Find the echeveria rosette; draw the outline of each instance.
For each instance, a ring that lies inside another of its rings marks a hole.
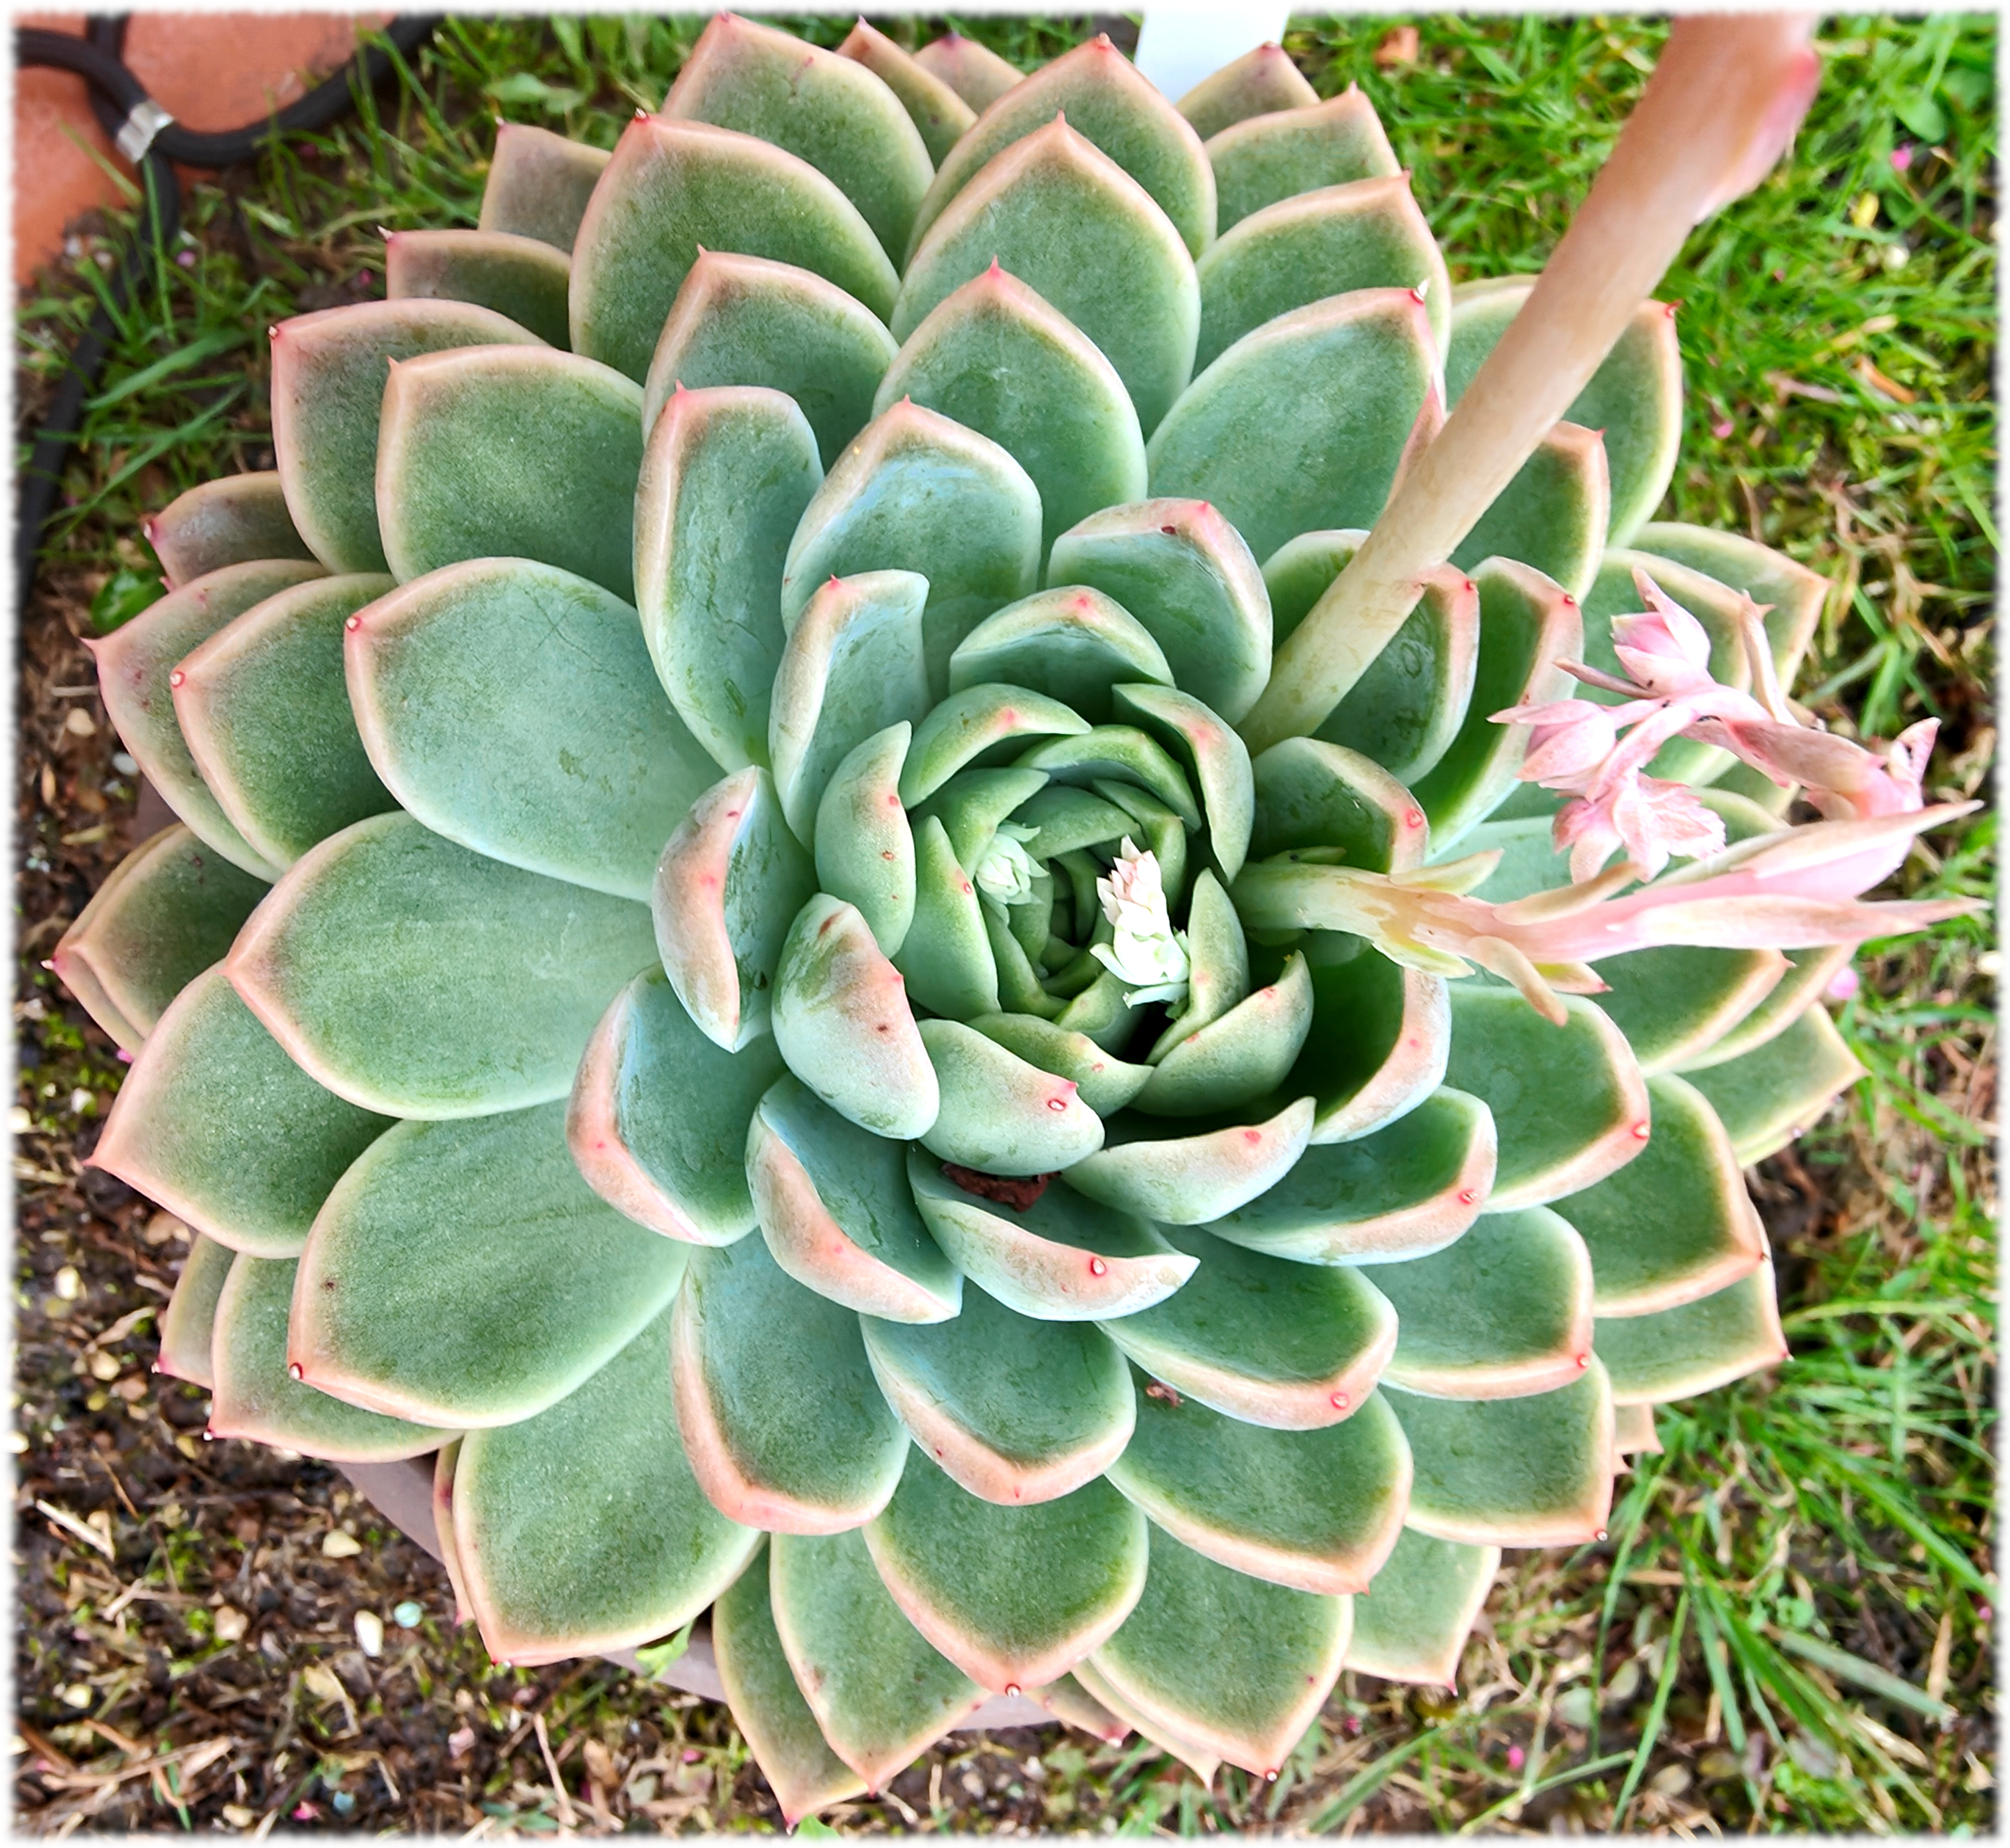
[[[136,1061],[95,1155],[201,1234],[164,1328],[163,1364],[214,1389],[211,1430],[343,1461],[438,1454],[436,1512],[459,1597],[498,1658],[527,1663],[649,1641],[706,1610],[733,1711],[791,1818],[886,1779],[993,1692],[1023,1689],[1073,1722],[1140,1732],[1199,1768],[1277,1768],[1341,1671],[1447,1681],[1503,1547],[1581,1544],[1600,1534],[1621,1452],[1653,1443],[1651,1408],[1781,1359],[1770,1263],[1739,1167],[1781,1145],[1856,1071],[1816,998],[1870,884],[1919,820],[1877,804],[1813,846],[1725,776],[1835,764],[1781,702],[1824,587],[1745,539],[1647,521],[1673,471],[1681,389],[1670,311],[1653,304],[1319,734],[1249,755],[1234,727],[1527,291],[1511,279],[1456,290],[1365,101],[1319,102],[1273,48],[1220,73],[1176,111],[1101,40],[1021,80],[962,40],[910,55],[862,24],[837,56],[726,17],[611,155],[503,128],[477,229],[397,233],[389,300],[273,329],[276,471],[197,489],[149,524],[173,592],[99,647],[105,698],[126,745],[183,819],[123,863],[56,953],[64,979]],[[1614,838],[1726,851],[1642,887],[1632,860],[1572,889],[1542,780],[1640,787],[1617,728],[1656,722],[1661,829],[1601,796]],[[1596,691],[1691,702],[1681,723],[1564,698],[1568,663]],[[1705,649],[1682,688],[1644,686],[1657,634]],[[1690,625],[1636,614],[1638,570]],[[1768,922],[1726,935],[1724,896]]]

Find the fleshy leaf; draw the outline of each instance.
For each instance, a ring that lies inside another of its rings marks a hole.
[[[1595,578],[1607,541],[1611,499],[1608,463],[1601,433],[1565,421],[1545,435],[1519,471],[1453,552],[1451,563],[1467,571],[1494,556],[1511,559],[1541,571],[1574,595],[1585,596]]]
[[[1238,1007],[1249,993],[1251,984],[1247,938],[1229,897],[1212,870],[1203,870],[1196,878],[1189,904],[1186,933],[1189,963],[1188,1004],[1184,1011],[1170,1021],[1148,1057],[1161,1060],[1198,1029],[1221,1018]]]
[[[861,1534],[844,1533],[823,1537],[778,1534],[769,1552],[769,1597],[775,1626],[795,1679],[833,1751],[875,1793],[916,1757],[961,1722],[983,1699],[978,1685],[935,1651],[911,1624],[884,1587]]]
[[[1343,863],[1382,872],[1405,872],[1422,864],[1429,843],[1426,819],[1408,790],[1373,759],[1346,747],[1316,738],[1285,739],[1262,753],[1252,766],[1255,809],[1251,850],[1256,859],[1266,860],[1304,849],[1339,850]]]
[[[1371,528],[1380,515],[1414,441],[1429,439],[1442,421],[1436,354],[1425,302],[1408,288],[1359,290],[1281,315],[1236,341],[1195,381],[1148,442],[1152,494],[1210,500],[1243,536],[1257,557],[1268,557],[1296,534],[1319,528]]]
[[[1084,1103],[1101,1116],[1113,1114],[1130,1101],[1148,1080],[1151,1068],[1119,1060],[1084,1034],[1071,1032],[1046,1019],[1022,1014],[999,1013],[972,1017],[968,1024],[1033,1064],[1077,1084]]]
[[[1272,637],[1269,599],[1254,556],[1239,532],[1213,507],[1198,501],[1149,500],[1105,510],[1078,523],[1055,542],[1049,567],[1049,584],[1085,585],[1103,592],[1135,616],[1163,649],[1177,686],[1233,726],[1253,705],[1270,673]]]
[[[918,208],[934,175],[926,144],[898,97],[861,64],[779,30],[723,12],[715,16],[681,66],[662,108],[662,118],[706,123],[772,143],[804,160],[836,184],[862,216],[883,248],[897,259],[903,253]]]
[[[1781,952],[1767,950],[1726,950],[1682,945],[1653,946],[1606,961],[1599,972],[1607,988],[1595,999],[1623,1031],[1644,1071],[1650,1073],[1684,1067],[1693,1055],[1717,1043],[1765,1000],[1792,966]]]
[[[93,645],[100,691],[112,724],[143,773],[182,820],[215,852],[257,879],[272,880],[279,871],[246,840],[204,784],[175,716],[170,678],[183,658],[229,623],[268,597],[324,575],[318,564],[293,561],[257,561],[221,568],[159,599]]]
[[[1312,106],[1248,116],[1209,132],[1206,149],[1217,181],[1219,229],[1222,236],[1253,213],[1303,193],[1369,179],[1397,176],[1402,170],[1367,96],[1351,84],[1341,95]]]
[[[1610,1371],[1614,1395],[1632,1404],[1667,1402],[1690,1398],[1787,1359],[1789,1352],[1778,1318],[1774,1267],[1766,1261],[1736,1282],[1710,1295],[1653,1313],[1598,1321],[1596,1338],[1600,1357]]]
[[[226,965],[234,986],[290,1056],[321,1084],[364,1107],[409,1117],[451,1118],[513,1110],[563,1096],[609,993],[651,961],[653,947],[647,908],[491,861],[429,832],[411,817],[398,812],[359,823],[321,844],[291,869],[240,936]],[[552,942],[566,945],[563,960],[548,955]]]
[[[900,1322],[940,1322],[957,1314],[961,1296],[961,1278],[932,1238],[914,1201],[902,1145],[858,1127],[822,1103],[796,1078],[785,1073],[761,1100],[749,1127],[745,1159],[748,1178],[764,1235],[777,1263],[797,1281],[860,1313]]]
[[[1135,1100],[1138,1111],[1162,1116],[1189,1118],[1229,1111],[1273,1093],[1287,1079],[1305,1042],[1313,1018],[1314,992],[1304,957],[1293,952],[1277,980],[1259,987],[1223,1015],[1181,1037],[1157,1059],[1152,1077]]]
[[[915,1202],[945,1254],[975,1284],[1019,1315],[1041,1320],[1103,1320],[1125,1316],[1164,1299],[1190,1278],[1198,1260],[1174,1249],[1147,1221],[1093,1203],[1067,1187],[1049,1185],[1028,1204],[1020,1207],[972,1193],[945,1177],[939,1164],[911,1151],[907,1168]]]
[[[1492,1114],[1477,1099],[1441,1087],[1408,1113],[1371,1134],[1353,1141],[1313,1145],[1277,1186],[1205,1228],[1215,1235],[1252,1250],[1303,1263],[1399,1264],[1443,1249],[1471,1227],[1491,1189],[1497,1157]]]
[[[1120,683],[1153,681],[1170,688],[1173,673],[1151,632],[1114,600],[1092,589],[1071,586],[1040,592],[995,612],[968,634],[950,658],[948,684],[954,692],[987,681],[1021,686],[1050,696],[1099,725],[1112,715],[1112,690]],[[1042,844],[1043,858],[1054,851]]]
[[[1123,1358],[1103,1334],[1087,1323],[1022,1318],[981,1290],[964,1292],[961,1313],[952,1320],[924,1326],[862,1319],[865,1349],[882,1391],[918,1445],[965,1491],[1002,1505],[1032,1505],[1066,1496],[1103,1473],[1128,1441],[1134,1421],[1132,1397]]]
[[[385,236],[385,297],[391,300],[428,299],[470,302],[499,313],[546,343],[562,350],[569,344],[568,300],[570,267],[568,254],[542,238],[497,231],[453,228],[393,231]]]
[[[1561,1029],[1545,1019],[1511,990],[1457,985],[1451,996],[1453,1032],[1445,1082],[1485,1101],[1497,1119],[1500,1157],[1489,1210],[1502,1214],[1546,1203],[1593,1185],[1633,1160],[1650,1139],[1650,1111],[1646,1082],[1623,1036],[1593,1005],[1578,997],[1564,998],[1569,1019]]]
[[[778,390],[720,387],[675,393],[652,425],[635,498],[635,587],[644,638],[661,681],[680,716],[724,769],[766,763],[772,684],[785,641],[779,606],[786,555],[799,522],[822,478],[815,435],[800,408]]]
[[[1365,1592],[1400,1533],[1412,1470],[1407,1443],[1383,1395],[1373,1395],[1346,1421],[1319,1430],[1277,1430],[1223,1416],[1198,1401],[1147,1396],[1140,1385],[1136,1430],[1123,1455],[1110,1467],[1110,1480],[1179,1542],[1241,1573],[1308,1592],[1337,1595]]]
[[[730,1246],[695,1252],[673,1318],[671,1353],[678,1425],[694,1475],[713,1504],[731,1518],[777,1533],[827,1534],[861,1526],[883,1508],[902,1474],[908,1438],[875,1385],[854,1313],[795,1281],[779,1268],[764,1239],[748,1239]]]
[[[294,528],[276,471],[226,475],[186,490],[159,512],[142,520],[143,535],[160,561],[169,590],[179,590],[196,578],[227,566],[261,560],[310,560],[314,556]]]
[[[1348,1669],[1397,1681],[1454,1686],[1465,1641],[1486,1599],[1500,1562],[1500,1548],[1444,1541],[1407,1526],[1379,1572],[1369,1595],[1354,1606],[1355,1623],[1345,1658]]]
[[[1765,1261],[1766,1236],[1726,1131],[1697,1091],[1679,1079],[1664,1075],[1648,1080],[1652,1134],[1636,1159],[1596,1185],[1556,1202],[1556,1210],[1582,1234],[1590,1253],[1597,1313],[1602,1318],[1653,1313],[1722,1289]]]
[[[563,1104],[465,1121],[403,1123],[385,1132],[349,1170],[321,1210],[301,1259],[287,1355],[310,1385],[369,1408],[457,1430],[513,1423],[563,1398],[618,1353],[669,1302],[684,1272],[687,1248],[636,1226],[593,1194],[574,1165],[565,1139]]]
[[[1236,123],[1262,114],[1314,107],[1318,96],[1289,55],[1274,43],[1266,43],[1238,58],[1201,80],[1181,96],[1176,106],[1205,141]]]
[[[980,112],[1022,80],[1022,73],[1016,66],[982,44],[950,31],[918,49],[914,62],[950,87],[976,112]]]
[[[1611,1384],[1595,1357],[1575,1381],[1553,1391],[1513,1398],[1442,1398],[1392,1391],[1387,1396],[1408,1438],[1415,1466],[1407,1524],[1435,1537],[1476,1546],[1529,1547],[1577,1545],[1593,1542],[1606,1530],[1616,1461]]]
[[[705,250],[686,275],[656,345],[645,385],[642,427],[650,432],[677,389],[758,387],[779,392],[794,400],[815,434],[819,451],[828,465],[872,417],[874,394],[897,349],[881,320],[854,298],[814,272],[761,258]]]
[[[570,254],[591,192],[609,164],[609,152],[541,128],[499,121],[478,220],[481,230],[532,237]]]
[[[1106,784],[1141,787],[1170,808],[1188,829],[1199,830],[1202,822],[1202,812],[1184,773],[1154,738],[1133,726],[1116,724],[1092,727],[1084,733],[1053,739],[1028,750],[1017,762],[1025,767],[1042,770],[1056,783],[1099,787]]]
[[[1391,1387],[1442,1398],[1497,1398],[1547,1392],[1571,1383],[1585,1370],[1591,1347],[1593,1272],[1584,1242],[1564,1218],[1543,1207],[1482,1216],[1456,1242],[1434,1254],[1377,1267],[1375,1281],[1397,1312],[1401,1331],[1383,1376]]]
[[[1210,850],[1223,880],[1233,881],[1245,858],[1253,822],[1254,784],[1247,747],[1237,733],[1192,695],[1169,687],[1133,683],[1115,688],[1117,716],[1138,721],[1181,761],[1200,797]]]
[[[1025,284],[1087,336],[1117,370],[1136,409],[1140,428],[1149,436],[1188,382],[1199,327],[1199,300],[1191,256],[1179,231],[1142,187],[1067,122],[1056,119],[1019,140],[982,168],[929,227],[910,260],[890,324],[896,337],[905,341],[939,303],[996,263]]]
[[[236,1254],[227,1246],[193,1231],[188,1251],[169,1302],[158,1319],[159,1350],[155,1371],[213,1389],[215,1379],[211,1359],[212,1337],[218,1299]]]
[[[222,958],[268,887],[204,844],[185,826],[175,824],[152,836],[119,862],[61,939],[50,958],[53,970],[94,1020],[124,1050],[137,1054],[171,1000],[194,978]]]
[[[897,791],[913,727],[902,720],[858,744],[835,769],[819,802],[815,825],[816,874],[819,889],[854,906],[865,919],[883,954],[897,955],[914,919],[916,901],[916,859],[912,828]]]
[[[1165,1124],[1124,1114],[1106,1123],[1105,1147],[1067,1171],[1069,1182],[1092,1199],[1165,1224],[1195,1226],[1221,1217],[1274,1185],[1303,1152],[1312,1128],[1314,1100],[1303,1097],[1285,1105],[1266,1121],[1231,1124],[1177,1137],[1164,1136]]]
[[[724,1050],[736,1050],[769,1030],[772,996],[790,924],[815,890],[815,872],[808,855],[788,827],[771,777],[765,769],[748,767],[725,779],[698,798],[664,848],[651,899],[654,933],[661,960],[679,999],[701,1031]]]
[[[1156,1714],[1148,1715],[1099,1673],[1091,1660],[1078,1664],[1072,1675],[1086,1696],[1116,1722],[1121,1732],[1117,1743],[1133,1732],[1158,1749],[1188,1766],[1204,1787],[1209,1787],[1222,1763],[1218,1754],[1199,1741],[1178,1732]]]
[[[1789,968],[1759,1005],[1721,1036],[1674,1063],[1674,1068],[1686,1075],[1721,1064],[1754,1050],[1789,1027],[1808,1008],[1815,1005],[1832,979],[1851,962],[1854,946],[1835,945],[1785,953]]]
[[[932,72],[861,17],[837,49],[840,55],[855,59],[879,79],[900,101],[921,137],[931,162],[938,166],[958,137],[975,122],[976,112],[944,77]]]
[[[634,1646],[680,1629],[728,1589],[761,1543],[760,1535],[722,1516],[701,1492],[679,1443],[668,1353],[669,1312],[666,1308],[569,1395],[520,1423],[471,1433],[463,1441],[453,1478],[453,1529],[469,1603],[492,1658],[520,1667]]]
[[[568,1110],[567,1139],[575,1163],[595,1192],[629,1218],[669,1238],[703,1246],[733,1243],[754,1229],[756,1216],[746,1176],[745,1145],[755,1105],[784,1068],[772,1037],[763,1034],[735,1053],[723,1050],[694,1024],[660,970],[650,970],[635,978],[611,1003],[582,1057]]]
[[[679,290],[701,248],[729,251],[808,268],[834,283],[883,318],[891,311],[899,279],[868,225],[843,193],[813,166],[763,140],[704,124],[640,116],[626,126],[581,225],[574,252],[570,311],[573,349],[641,381],[646,376],[659,336]]]
[[[1177,1294],[1156,1306],[1103,1326],[1138,1367],[1175,1390],[1240,1421],[1281,1430],[1306,1431],[1337,1423],[1358,1409],[1371,1392],[1397,1339],[1397,1316],[1378,1291],[1354,1267],[1306,1265],[1282,1260],[1229,1245],[1199,1228],[1177,1228],[1166,1233],[1174,1246],[1199,1261],[1195,1274]]]
[[[1446,1075],[1453,1031],[1447,986],[1443,978],[1399,966],[1365,946],[1349,959],[1327,962],[1309,954],[1315,993],[1313,1028],[1286,1088],[1312,1093],[1317,1109],[1310,1136],[1316,1143],[1337,1143],[1359,1137],[1401,1118],[1436,1091]]]
[[[1826,1009],[1818,1004],[1809,1006],[1790,1026],[1750,1052],[1686,1075],[1728,1131],[1738,1162],[1748,1166],[1777,1151],[1818,1120],[1836,1096],[1864,1075],[1864,1068],[1842,1039]]]
[[[1110,1744],[1120,1743],[1131,1731],[1128,1724],[1092,1695],[1072,1673],[1029,1693],[1061,1722]]]
[[[971,876],[960,863],[940,819],[929,815],[920,819],[915,845],[915,897],[914,921],[905,936],[896,963],[918,1004],[951,1018],[998,1010],[999,974],[982,906]]]
[[[1829,593],[1829,581],[1794,560],[1742,535],[1674,522],[1654,522],[1641,527],[1628,542],[1634,550],[1682,565],[1767,606],[1765,624],[1782,686],[1791,687]]]
[[[799,912],[783,944],[776,981],[772,1025],[788,1067],[826,1103],[858,1125],[882,1136],[910,1139],[925,1133],[936,1120],[941,1100],[938,1080],[908,1003],[900,974],[879,949],[863,918],[853,907],[819,893]]]
[[[1143,435],[1124,382],[1099,349],[1035,291],[995,265],[945,297],[914,329],[878,386],[875,413],[908,397],[996,442],[1019,462],[1039,491],[1042,514],[1042,556],[1058,534],[1101,507],[1142,498],[1147,482]]]
[[[297,1381],[288,1371],[288,1324],[297,1261],[261,1259],[237,1253],[217,1300],[211,1352],[215,1384],[207,1436],[250,1441],[336,1462],[389,1461],[421,1455],[435,1449],[449,1434],[360,1409]]]
[[[911,1462],[891,1503],[863,1532],[875,1565],[901,1611],[936,1649],[988,1690],[1012,1694],[1053,1680],[1104,1642],[1135,1605],[1147,1573],[1146,1519],[1106,1482],[1095,1480],[1064,1497],[1032,1505],[1003,1506],[966,1493],[925,1457]]]
[[[389,1125],[387,1118],[360,1110],[324,1089],[298,1068],[239,999],[220,965],[191,981],[163,1015],[122,1086],[91,1160],[220,1244],[268,1260],[297,1256],[324,1201],[350,1165]]]
[[[1663,1448],[1657,1434],[1651,1405],[1615,1402],[1615,1427],[1617,1447],[1621,1455],[1628,1456],[1642,1453],[1662,1455]]]
[[[958,773],[972,766],[999,766],[1024,754],[1026,740],[1043,737],[1081,735],[1090,730],[1088,723],[1058,701],[1030,689],[1007,684],[986,683],[964,688],[938,702],[916,730],[901,776],[900,794],[911,808],[924,802]]]
[[[1145,1589],[1129,1620],[1090,1660],[1099,1679],[1148,1720],[1259,1776],[1274,1776],[1320,1710],[1339,1675],[1351,1627],[1349,1599],[1306,1593],[1256,1580],[1206,1558],[1163,1533],[1154,1536]]]
[[[492,310],[471,304],[435,300],[365,302],[293,318],[272,328],[272,439],[293,523],[317,557],[332,572],[382,572],[390,568],[379,530],[376,483],[380,414],[392,363],[450,349],[522,343],[540,353],[550,351],[534,334]]]
[[[940,1087],[940,1112],[921,1138],[924,1146],[941,1158],[982,1172],[1010,1175],[1035,1175],[1069,1168],[1093,1154],[1104,1139],[1102,1119],[1080,1097],[1075,1083],[1029,1064],[1000,1043],[956,1020],[929,1019],[918,1026]]]

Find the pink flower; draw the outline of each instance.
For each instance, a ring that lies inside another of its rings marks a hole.
[[[1582,699],[1567,699],[1516,706],[1492,715],[1494,722],[1524,723],[1532,728],[1529,750],[1521,775],[1524,780],[1545,782],[1592,769],[1610,756],[1616,745],[1616,708]]]
[[[1662,592],[1644,572],[1635,568],[1635,585],[1648,606],[1644,612],[1614,617],[1610,631],[1615,654],[1639,690],[1651,698],[1671,698],[1715,686],[1709,667],[1710,646],[1708,634],[1695,617]]]
[[[1525,1754],[1522,1747],[1518,1745],[1510,1745],[1507,1754],[1507,1761],[1510,1770],[1519,1771],[1525,1763]]]
[[[1839,1003],[1845,1003],[1855,998],[1860,990],[1861,981],[1858,972],[1852,966],[1845,964],[1831,979],[1824,990],[1826,997]]]
[[[1891,168],[1895,172],[1904,174],[1909,170],[1912,161],[1914,151],[1911,144],[1902,144],[1893,150],[1889,158]]]

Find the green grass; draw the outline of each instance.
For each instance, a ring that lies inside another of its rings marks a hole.
[[[1275,1786],[1226,1775],[1212,1798],[1148,1750],[1049,1751],[1038,1796],[1047,1825],[1173,1828],[1390,1825],[1983,1831],[1990,1821],[1994,1318],[1992,922],[1984,915],[1859,958],[1863,987],[1838,1018],[1869,1072],[1840,1109],[1761,1176],[1795,1356],[1784,1367],[1661,1416],[1664,1451],[1622,1480],[1608,1544],[1576,1555],[1513,1555],[1454,1698],[1350,1679]],[[1995,27],[1984,16],[1830,21],[1824,86],[1791,158],[1754,194],[1699,229],[1660,293],[1675,300],[1689,389],[1686,450],[1667,513],[1756,535],[1822,571],[1835,585],[1799,693],[1833,727],[1884,737],[1928,714],[1945,724],[1930,786],[1937,796],[1986,795],[1992,760]],[[254,172],[197,186],[160,293],[126,315],[48,554],[48,582],[76,601],[137,601],[154,578],[136,523],[179,489],[226,470],[269,464],[263,325],[286,315],[379,293],[378,227],[472,222],[495,110],[608,143],[632,108],[655,104],[698,23],[676,18],[495,22],[463,16],[352,124],[272,151]],[[1375,56],[1392,21],[1298,22],[1287,42],[1324,94],[1358,80],[1381,111],[1458,277],[1539,268],[1650,69],[1662,29],[1632,20],[1423,20],[1418,60],[1385,67]],[[102,287],[94,246],[21,304],[27,408]],[[1909,893],[1994,897],[1995,823],[1986,815],[1930,837],[1902,876]],[[660,1697],[596,1679],[552,1712],[555,1727],[609,1725]],[[1080,22],[963,22],[1024,64],[1074,43]],[[954,1793],[945,1825],[1021,1811]],[[861,1805],[847,1827],[903,1818]],[[828,43],[847,22],[804,23]]]

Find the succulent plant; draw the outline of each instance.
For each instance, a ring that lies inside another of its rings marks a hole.
[[[836,54],[726,16],[611,153],[502,126],[477,228],[396,233],[385,300],[301,316],[272,329],[275,471],[197,488],[148,524],[172,594],[98,646],[104,695],[126,746],[181,819],[124,861],[55,954],[59,973],[133,1063],[94,1157],[198,1234],[162,1329],[162,1367],[212,1390],[211,1433],[350,1462],[437,1453],[435,1511],[456,1594],[495,1658],[523,1665],[648,1642],[706,1612],[733,1710],[790,1818],[887,1779],[988,1693],[1022,1690],[1078,1724],[1139,1732],[1197,1767],[1274,1772],[1347,1665],[1396,1679],[1448,1681],[1503,1548],[1593,1541],[1625,1452],[1654,1447],[1653,1409],[1781,1359],[1771,1265],[1741,1167],[1783,1145],[1858,1069],[1817,1000],[1846,945],[1939,914],[1859,904],[1919,826],[1926,736],[1879,755],[1811,730],[1784,698],[1826,586],[1747,538],[1652,520],[1674,469],[1682,394],[1671,308],[1643,307],[1576,403],[1315,726],[1252,753],[1238,728],[1529,293],[1525,278],[1457,288],[1366,99],[1323,101],[1269,47],[1170,105],[1104,40],[1020,75],[960,39],[911,55],[862,23]],[[1787,826],[1796,785],[1831,819]]]

